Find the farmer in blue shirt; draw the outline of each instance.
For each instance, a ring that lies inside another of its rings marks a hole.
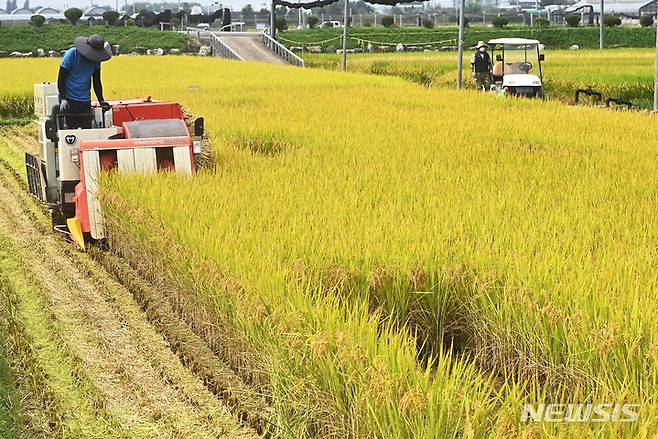
[[[75,39],[74,46],[66,52],[60,64],[58,79],[58,85],[60,104],[60,114],[74,115],[66,118],[68,129],[83,128],[91,128],[91,94],[90,90],[93,79],[94,93],[102,108],[109,109],[109,104],[104,100],[100,72],[100,63],[110,59],[112,55],[111,49],[102,36],[94,34],[89,37],[80,36]]]

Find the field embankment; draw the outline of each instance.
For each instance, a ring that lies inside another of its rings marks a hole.
[[[573,45],[577,45],[582,49],[599,48],[599,27],[581,27],[573,28],[558,26],[543,28],[535,28],[512,26],[499,29],[474,25],[465,29],[465,42],[467,47],[475,46],[479,40],[487,41],[493,38],[518,37],[538,39],[549,49],[566,49]],[[405,27],[386,28],[380,26],[376,27],[355,27],[350,29],[349,47],[365,49],[368,43],[390,47],[400,43],[406,46],[432,46],[436,48],[456,46],[458,31],[457,26],[439,26],[432,29]],[[304,47],[311,46],[330,47],[342,47],[341,42],[342,28],[318,28],[314,29],[290,30],[278,34],[277,39],[288,46]],[[655,28],[647,28],[625,26],[605,29],[606,47],[613,48],[649,48],[655,46]]]
[[[60,51],[72,47],[74,38],[81,35],[87,36],[96,33],[103,35],[108,43],[120,45],[121,53],[129,53],[136,50],[157,48],[170,49],[178,49],[184,52],[188,49],[189,40],[186,36],[180,33],[133,26],[129,27],[116,27],[100,25],[92,26],[75,26],[67,24],[49,24],[39,28],[30,25],[12,26],[0,26],[0,51],[6,55],[14,51],[25,52],[34,52],[39,49]]]
[[[489,436],[654,437],[658,429],[657,408],[658,358],[655,252],[657,234],[654,115],[617,112],[419,87],[399,79],[208,59],[118,59],[106,65],[109,96],[125,98],[146,94],[182,102],[196,114],[205,116],[217,154],[217,169],[188,179],[166,174],[154,176],[106,176],[104,203],[111,229],[111,246],[139,271],[171,289],[177,314],[243,379],[260,390],[272,405],[269,431],[279,437],[484,437]],[[637,423],[522,424],[519,420],[523,402],[627,402],[641,404]],[[49,71],[51,60],[22,65],[26,75],[16,87],[31,88],[31,77]],[[167,71],[174,66],[183,72],[174,78]]]

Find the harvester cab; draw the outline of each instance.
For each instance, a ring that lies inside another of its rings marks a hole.
[[[542,64],[545,55],[541,53],[539,40],[520,38],[501,38],[490,40],[488,44],[491,48],[495,63],[493,67],[493,82],[496,90],[511,95],[544,99]]]
[[[34,85],[35,112],[38,119],[38,137],[41,148],[40,155],[26,154],[26,168],[30,193],[48,206],[52,211],[53,226],[55,230],[69,234],[72,240],[83,250],[89,240],[101,240],[106,237],[103,212],[98,196],[100,172],[134,172],[146,174],[161,171],[168,171],[190,176],[196,171],[195,154],[201,153],[201,138],[203,134],[203,119],[195,120],[195,132],[190,135],[181,106],[176,103],[148,99],[110,102],[110,106],[102,108],[99,104],[93,102],[91,114],[76,117],[88,118],[84,124],[92,128],[68,129],[68,121],[71,116],[59,112],[57,84],[43,83]]]

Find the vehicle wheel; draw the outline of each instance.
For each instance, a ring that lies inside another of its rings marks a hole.
[[[545,97],[543,88],[539,87],[541,88],[538,88],[535,94],[535,97],[543,100]]]
[[[52,225],[53,227],[58,226],[66,225],[66,218],[62,211],[60,207],[59,206],[54,208],[53,208],[51,212],[51,217]]]

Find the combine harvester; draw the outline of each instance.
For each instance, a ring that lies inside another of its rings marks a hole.
[[[45,83],[34,85],[35,112],[38,119],[38,137],[41,147],[40,157],[26,152],[26,168],[30,193],[51,208],[54,229],[67,234],[84,251],[87,242],[101,240],[106,238],[103,213],[98,196],[100,172],[138,172],[146,174],[161,171],[169,171],[191,176],[196,170],[195,155],[201,153],[201,138],[204,134],[203,117],[194,121],[194,138],[190,135],[181,106],[176,103],[148,99],[110,102],[110,108],[101,108],[98,103],[92,103],[92,113],[88,115],[92,129],[67,129],[67,115],[59,113],[57,84]]]

